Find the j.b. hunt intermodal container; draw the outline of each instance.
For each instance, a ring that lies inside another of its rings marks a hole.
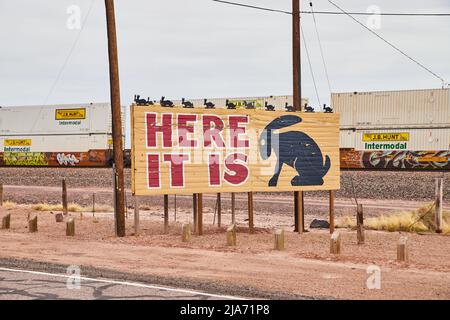
[[[100,167],[110,165],[111,160],[112,136],[111,108],[109,103],[89,103],[81,104],[34,106],[0,107],[0,166],[93,166]],[[125,107],[123,107],[123,133],[125,121]]]
[[[441,89],[368,92],[332,93],[332,103],[335,111],[340,113],[341,122],[340,126],[341,168],[348,168],[431,170],[450,170],[450,88]]]

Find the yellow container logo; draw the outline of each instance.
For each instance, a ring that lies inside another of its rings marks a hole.
[[[57,109],[56,112],[55,119],[58,120],[75,120],[86,119],[86,109],[84,108],[80,108],[78,109]]]
[[[409,141],[410,134],[405,132],[403,133],[364,133],[362,139],[363,137],[363,141]]]
[[[32,140],[30,139],[15,139],[13,140],[4,140],[4,146],[7,147],[16,147],[31,146],[32,144]]]

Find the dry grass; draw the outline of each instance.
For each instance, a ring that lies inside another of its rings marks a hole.
[[[45,203],[42,203],[38,204],[32,205],[32,209],[38,211],[62,211],[63,209],[61,204],[54,205],[52,204]],[[69,204],[68,205],[68,211],[71,212],[92,212],[92,207],[84,207],[79,205],[75,203],[71,203]],[[100,205],[100,204],[95,206],[95,212],[112,212],[113,208],[107,205]]]
[[[364,220],[364,226],[366,229],[387,231],[392,232],[398,231],[413,232],[431,232],[435,231],[434,214],[434,205],[428,205],[414,211],[404,212],[400,212],[396,214],[388,215],[382,215],[378,217],[368,218]],[[342,228],[356,228],[356,217],[345,216],[337,220],[337,227]],[[446,234],[450,234],[450,212],[444,211],[443,214],[443,232]]]
[[[14,202],[10,201],[7,201],[3,202],[3,208],[7,210],[11,210],[15,208],[16,208],[17,204]]]

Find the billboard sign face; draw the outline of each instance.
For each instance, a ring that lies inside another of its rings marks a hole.
[[[137,195],[182,194],[232,192],[267,192],[339,189],[340,184],[339,141],[339,116],[335,114],[313,113],[290,113],[278,111],[247,110],[162,108],[158,106],[132,106],[132,169],[133,193]]]

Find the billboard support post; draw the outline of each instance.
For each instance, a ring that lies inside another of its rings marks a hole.
[[[331,190],[329,192],[329,222],[330,234],[333,234],[334,232],[335,227],[334,210],[334,192],[335,191]]]
[[[218,221],[218,226],[220,229],[221,225],[221,210],[222,212],[221,203],[221,193],[218,193],[217,196],[217,205]]]
[[[204,194],[200,193],[198,194],[197,195],[197,203],[198,207],[197,211],[198,215],[198,228],[197,226],[198,231],[198,235],[203,235],[203,195]]]
[[[249,229],[249,233],[252,234],[254,233],[254,221],[253,219],[254,217],[253,212],[254,214],[253,201],[253,192],[248,192],[248,213]]]
[[[193,232],[195,233],[197,232],[197,228],[198,212],[197,198],[197,194],[194,193],[193,196],[193,230],[194,228]]]

